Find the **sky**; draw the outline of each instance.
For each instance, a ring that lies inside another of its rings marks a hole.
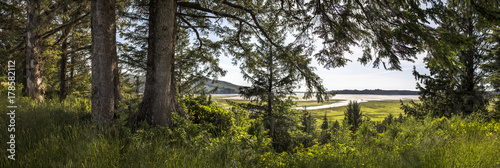
[[[386,70],[382,67],[378,68],[373,68],[373,65],[369,64],[365,66],[356,60],[362,56],[362,49],[357,47],[351,47],[352,54],[346,53],[345,57],[353,61],[352,62],[348,62],[346,66],[328,70],[324,68],[313,59],[312,66],[317,68],[315,73],[319,75],[323,81],[323,85],[329,90],[334,90],[355,89],[359,90],[370,89],[397,90],[416,90],[416,81],[412,73],[414,65],[419,73],[429,73],[423,62],[423,58],[425,57],[425,52],[418,55],[414,63],[406,61],[401,61],[402,71],[390,71]],[[235,66],[231,63],[231,58],[226,56],[220,56],[220,67],[228,71],[227,72],[226,76],[219,78],[219,80],[226,81],[238,85],[248,86],[251,84],[246,81],[243,78],[239,67]],[[302,86],[302,87],[295,91],[304,91],[307,89]]]

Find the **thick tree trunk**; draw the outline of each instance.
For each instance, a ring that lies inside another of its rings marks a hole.
[[[475,47],[471,47],[471,48],[463,52],[462,51],[463,57],[463,62],[462,62],[464,66],[463,71],[463,79],[462,84],[466,93],[465,92],[464,103],[464,115],[467,116],[473,113],[475,109],[476,106],[478,106],[475,101],[470,98],[474,98],[477,91],[476,89],[475,91],[475,85],[476,87],[475,80],[476,77],[475,72],[475,59],[477,59],[478,55],[476,55],[475,51],[476,51]],[[468,17],[468,23],[467,27],[466,32],[465,32],[468,38],[475,38],[474,35],[474,27],[473,22],[470,17],[469,19]]]
[[[67,48],[67,44],[66,39],[63,39],[63,42],[61,46],[61,52],[60,57],[61,55],[60,66],[60,93],[59,97],[61,102],[66,99],[67,93],[67,85],[66,87],[67,79],[66,75],[67,67],[67,56],[66,52]],[[63,36],[66,35],[67,31],[63,32]]]
[[[32,0],[27,2],[27,13],[28,19],[27,24],[26,43],[26,90],[27,96],[40,101],[44,101],[44,94],[43,71],[43,63],[41,57],[40,41],[39,28],[40,23],[39,19],[40,17],[38,13],[40,9],[40,2],[37,0]]]
[[[174,59],[176,36],[176,20],[175,16],[177,5],[175,0],[151,0],[150,3],[149,28],[147,68],[146,81],[143,101],[137,116],[137,120],[147,120],[150,124],[167,125],[172,124],[171,118],[173,112],[184,118],[185,114],[177,99],[175,84],[174,67]]]
[[[71,26],[68,26],[63,30],[61,38],[61,51],[60,58],[61,56],[60,63],[60,82],[59,87],[60,85],[60,90],[59,97],[61,102],[65,100],[67,96],[67,74],[66,76],[67,68],[67,63],[68,59],[67,52],[67,38],[71,29]],[[67,10],[68,9],[64,8],[63,12],[67,12]],[[63,23],[66,23],[67,21],[68,20],[64,20]]]
[[[116,49],[116,30],[115,7],[115,0],[93,0],[91,4],[92,26],[92,83],[91,81],[92,89],[92,113],[94,118],[101,126],[110,124],[114,117],[114,112],[121,97],[119,91],[118,66],[118,61]]]

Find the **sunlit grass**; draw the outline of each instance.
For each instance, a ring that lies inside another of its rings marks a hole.
[[[297,107],[311,107],[325,105],[339,102],[340,101],[342,100],[329,100],[327,101],[320,102],[314,101],[296,101],[297,103]]]
[[[336,132],[332,133],[331,141],[326,144],[316,144],[311,147],[296,147],[293,152],[277,153],[271,149],[268,138],[259,143],[256,137],[248,134],[248,124],[233,125],[229,132],[220,137],[212,137],[193,124],[184,123],[174,128],[142,126],[134,130],[123,125],[124,120],[118,119],[112,127],[104,130],[97,128],[90,118],[90,101],[86,99],[70,99],[62,104],[53,99],[39,104],[23,98],[17,102],[18,108],[16,116],[16,161],[12,161],[6,158],[5,144],[0,146],[0,167],[500,167],[500,123],[468,121],[459,117],[445,118],[427,118],[423,120],[408,119],[402,123],[392,123],[383,134],[375,131],[373,123],[366,122],[355,134],[343,126]],[[385,114],[399,115],[399,101],[394,101],[360,103],[362,111],[374,120],[382,119]],[[342,121],[344,107],[329,108],[336,111],[326,114]],[[3,142],[9,134],[6,129],[0,129],[0,138]],[[313,113],[319,119],[325,114],[316,109]],[[0,124],[7,124],[7,117],[0,117]],[[0,113],[6,113],[6,108],[1,108]],[[6,106],[6,102],[0,102],[0,106]]]
[[[361,108],[361,112],[367,117],[368,117],[373,121],[381,121],[390,114],[396,117],[401,113],[405,114],[402,109],[400,109],[401,105],[400,101],[371,101],[369,102],[364,102],[360,103]],[[337,107],[327,108],[323,109],[311,110],[312,116],[318,120],[323,118],[326,113],[328,119],[332,121],[339,120],[339,121],[344,119],[344,113],[347,107],[343,106],[344,107]]]
[[[401,108],[401,103],[397,100],[392,100],[390,101],[374,101],[364,102],[360,103],[361,107],[361,111],[365,116],[370,118],[373,121],[381,121],[390,114],[397,117],[400,114],[405,112]],[[344,119],[345,106],[341,107],[335,107],[313,110],[309,110],[312,114],[312,116],[318,120],[322,119],[326,113],[328,120],[332,121],[339,120],[339,121]],[[249,103],[249,100],[233,99],[227,99],[238,95],[215,95],[217,96],[212,96],[212,100],[217,101],[221,107],[225,108],[229,108],[231,107],[226,101],[230,100],[239,103]],[[297,101],[297,107],[308,107],[319,106],[338,102],[343,100],[330,100],[325,102],[307,101]],[[403,102],[408,102],[407,100]]]
[[[218,102],[218,104],[222,107],[226,109],[231,107],[227,101],[232,101],[238,103],[250,103],[250,100],[238,99],[230,99],[233,97],[238,97],[238,95],[212,95],[212,100]],[[312,100],[302,101],[304,100],[294,101],[297,103],[296,107],[311,107],[325,105],[335,103],[340,101],[342,100],[337,100],[334,99],[326,101],[320,102],[319,102]],[[255,104],[257,103],[252,103]]]

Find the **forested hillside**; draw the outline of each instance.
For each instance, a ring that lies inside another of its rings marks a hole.
[[[207,91],[217,88],[218,89],[214,92],[212,93],[217,94],[237,94],[239,93],[239,89],[241,86],[236,85],[229,82],[218,80],[216,82],[212,83],[213,81],[209,79],[207,79],[206,83]]]

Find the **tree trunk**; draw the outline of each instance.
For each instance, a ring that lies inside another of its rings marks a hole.
[[[62,32],[61,41],[61,51],[60,58],[61,56],[60,63],[60,85],[59,83],[60,89],[60,93],[59,98],[61,102],[65,100],[67,96],[67,74],[66,76],[67,68],[67,60],[68,62],[67,53],[67,38],[69,33],[71,29],[71,26],[67,26]],[[65,6],[63,9],[63,13],[67,13],[67,10]],[[68,22],[65,18],[64,18],[63,23],[64,24]]]
[[[62,38],[64,38],[62,42],[61,49],[61,55],[60,53],[61,58],[60,63],[60,93],[59,97],[61,102],[65,100],[67,95],[67,85],[66,87],[67,79],[66,75],[67,67],[67,56],[66,52],[67,48],[67,41],[65,37]],[[67,35],[67,31],[64,31],[62,36],[66,36]]]
[[[274,136],[275,128],[275,119],[273,114],[272,113],[272,103],[274,98],[272,90],[273,86],[273,65],[273,59],[272,46],[270,45],[269,55],[268,60],[268,69],[269,73],[268,86],[268,115],[270,118],[270,137],[272,137]]]
[[[115,110],[121,97],[119,92],[118,65],[118,61],[116,49],[116,30],[115,7],[115,0],[93,0],[91,4],[92,26],[92,83],[91,81],[92,89],[92,113],[95,120],[102,126],[110,124],[114,117]]]
[[[477,59],[478,55],[476,55],[475,51],[476,51],[475,47],[472,47],[462,52],[463,62],[462,62],[464,66],[463,71],[463,78],[462,85],[464,85],[465,94],[463,105],[464,103],[464,115],[467,116],[473,113],[476,105],[477,106],[478,106],[472,98],[475,97],[476,92],[475,87],[475,59]],[[467,25],[466,32],[465,32],[468,38],[475,38],[474,35],[474,26],[473,22],[471,18],[467,18]],[[477,40],[473,40],[473,44]]]
[[[27,15],[28,19],[27,23],[26,42],[26,90],[27,96],[40,101],[44,101],[44,89],[45,87],[43,81],[43,63],[41,57],[40,41],[41,41],[39,33],[40,18],[39,14],[40,6],[40,2],[37,0],[32,0],[27,2]]]
[[[174,58],[176,38],[176,20],[175,16],[177,5],[175,0],[150,0],[149,28],[148,48],[146,81],[144,95],[137,117],[137,121],[146,120],[151,124],[166,125],[172,124],[171,118],[173,112],[184,118],[185,114],[177,99],[177,92],[175,86],[174,65]]]

